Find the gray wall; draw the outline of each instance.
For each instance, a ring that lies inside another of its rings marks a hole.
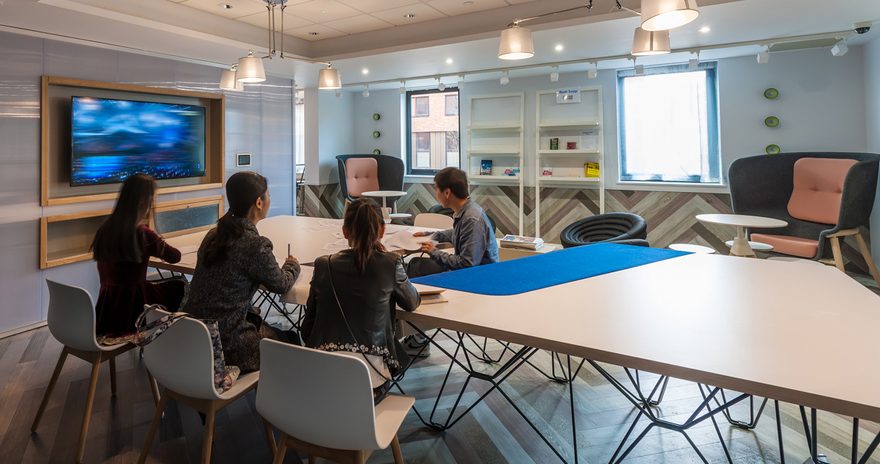
[[[718,64],[722,162],[725,175],[730,164],[737,158],[762,154],[766,145],[774,142],[787,151],[810,150],[865,151],[867,134],[863,119],[865,112],[864,94],[865,82],[862,47],[852,47],[844,57],[833,57],[826,48],[773,54],[769,64],[759,65],[753,56],[723,59]],[[466,128],[469,122],[469,100],[470,96],[525,92],[524,124],[525,129],[524,143],[526,158],[523,169],[527,185],[534,185],[535,92],[549,89],[600,86],[603,92],[605,159],[606,163],[604,174],[608,188],[621,188],[617,184],[617,161],[616,70],[602,70],[597,79],[589,80],[584,73],[561,73],[558,83],[550,82],[548,75],[521,78],[513,76],[507,86],[501,86],[498,80],[464,82],[461,86],[461,127]],[[354,150],[361,152],[379,148],[386,154],[400,153],[401,127],[401,100],[399,90],[372,91],[367,99],[354,91]],[[771,130],[762,124],[767,115],[778,115],[782,121],[781,127]],[[761,93],[768,87],[780,89],[781,97],[774,101],[766,100]],[[382,114],[382,124],[374,124],[370,117],[375,111]],[[369,136],[375,127],[382,131],[382,138],[376,141]],[[629,186],[623,187],[659,190],[656,186]],[[466,151],[467,138],[463,134],[461,151]],[[876,145],[880,150],[880,135],[875,135]],[[673,190],[688,190],[680,187]]]
[[[867,148],[869,152],[880,153],[880,39],[876,39],[864,46],[864,83],[866,114],[865,123],[867,134]],[[872,217],[871,230],[871,236],[872,250],[875,262],[880,263],[880,188],[879,186]]]
[[[336,155],[354,153],[353,137],[354,133],[353,100],[352,93],[348,92],[319,91],[313,88],[305,91],[305,131],[306,135],[304,147],[305,153],[305,182],[310,185],[319,185],[337,183],[338,179]]]
[[[0,333],[45,320],[47,300],[44,278],[82,286],[97,296],[98,282],[94,262],[78,263],[42,271],[38,269],[39,237],[39,217],[44,216],[112,207],[112,202],[99,202],[43,208],[39,206],[40,178],[40,75],[48,75],[205,91],[218,91],[220,69],[211,67],[0,32],[0,139],[0,284]],[[293,135],[292,80],[271,78],[262,86],[249,86],[243,93],[227,93],[225,162],[228,176],[236,171],[234,153],[247,152],[255,154],[251,169],[263,172],[269,179],[272,196],[272,214],[291,214],[294,204],[292,146]],[[160,201],[217,195],[222,189],[161,196]]]

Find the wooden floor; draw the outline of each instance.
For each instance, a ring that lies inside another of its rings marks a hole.
[[[0,340],[0,463],[73,462],[89,374],[88,364],[72,358],[67,362],[37,434],[29,434],[29,428],[61,348],[45,327]],[[399,434],[405,459],[413,463],[551,463],[560,461],[499,394],[493,394],[444,434],[423,427],[414,414],[410,413]],[[119,388],[118,398],[111,399],[106,365],[102,369],[86,452],[86,463],[135,463],[154,409],[143,366],[134,350],[121,356],[117,363]],[[584,367],[575,382],[580,462],[607,462],[635,414],[631,406],[594,370]],[[550,382],[532,368],[524,367],[505,382],[505,391],[564,454],[570,456],[570,418],[567,386]],[[218,417],[214,449],[214,463],[271,463],[252,395],[224,410]],[[164,419],[148,462],[198,463],[202,433],[200,418],[194,411],[172,404]],[[769,404],[756,431],[733,429],[720,419],[721,433],[737,463],[779,462],[773,411]],[[640,463],[691,463],[700,461],[681,435],[674,432],[652,430],[625,462]],[[417,363],[408,373],[403,388],[418,398],[416,407],[424,413],[428,412],[448,366],[447,358],[435,350],[431,357]],[[834,415],[820,412],[820,447],[836,462],[849,462],[851,421]],[[686,417],[701,399],[695,383],[673,381],[660,408],[663,414],[674,419]],[[784,404],[782,417],[786,458],[788,463],[802,463],[807,451],[798,409]],[[715,431],[709,420],[693,429],[690,435],[711,462],[724,462],[724,456]],[[448,410],[465,376],[454,369],[449,392],[440,401],[440,412]],[[462,403],[467,405],[487,388],[485,383],[473,381]],[[878,430],[876,424],[863,424],[861,450]],[[375,454],[370,463],[392,462],[390,450]],[[549,355],[540,353],[534,358],[539,365],[549,367]],[[286,462],[298,462],[294,453],[289,453]]]

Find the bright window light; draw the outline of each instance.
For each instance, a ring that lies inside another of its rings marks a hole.
[[[720,183],[720,158],[718,145],[717,98],[714,63],[702,63],[697,71],[688,71],[688,65],[646,69],[645,75],[634,76],[632,69],[619,72],[619,90],[623,107],[620,113],[620,181],[633,181]]]

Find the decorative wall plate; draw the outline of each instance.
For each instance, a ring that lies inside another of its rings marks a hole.
[[[379,149],[374,149],[372,152],[372,154],[376,155],[380,155],[381,154],[381,150]]]
[[[778,145],[774,144],[770,144],[765,147],[765,152],[769,155],[775,155],[781,153],[781,149]]]
[[[767,127],[774,128],[778,127],[780,123],[780,119],[778,117],[774,116],[769,116],[765,118],[764,123]]]
[[[381,117],[380,113],[373,113],[372,115],[372,119],[375,120],[380,120],[381,118]]]
[[[379,131],[373,131],[372,134],[373,138],[379,138],[381,136],[381,132]]]
[[[774,99],[778,98],[779,94],[779,91],[775,88],[767,88],[764,92],[763,94],[766,99]]]

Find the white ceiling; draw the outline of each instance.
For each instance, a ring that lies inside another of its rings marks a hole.
[[[478,9],[493,4],[516,4],[459,15],[461,0],[290,0],[285,20],[285,51],[305,56],[331,58],[346,84],[449,73],[464,73],[478,69],[622,55],[628,52],[638,18],[631,14],[611,11],[613,0],[597,0],[593,12],[553,18],[533,26],[536,54],[532,59],[514,63],[497,60],[498,32],[512,19],[585,2],[581,0],[482,0]],[[224,11],[216,5],[223,0],[189,0],[177,3],[166,0],[0,0],[0,30],[44,36],[161,56],[169,56],[221,65],[231,63],[251,49],[265,51],[267,42],[266,27],[248,23],[265,8],[258,0],[236,0],[233,9]],[[671,32],[673,49],[694,48],[759,40],[771,41],[785,37],[849,30],[854,22],[880,20],[880,0],[701,0],[701,15],[696,22]],[[290,31],[326,27],[335,31],[357,30],[357,23],[397,22],[389,12],[401,8],[430,8],[437,19],[316,40],[302,40]],[[315,86],[318,65],[277,59],[266,64],[270,73],[293,77],[300,86]],[[754,47],[737,47],[724,51],[706,52],[704,58],[754,53]],[[880,36],[880,24],[871,33],[850,39],[852,46]],[[602,67],[626,67],[627,61],[610,61]],[[565,65],[559,71],[585,69],[585,65]],[[336,5],[325,10],[315,10],[313,4]],[[656,60],[687,60],[686,54]],[[498,77],[496,75],[469,76],[466,80]],[[625,6],[638,7],[638,0],[627,0]],[[533,70],[513,72],[512,75],[546,71]],[[704,25],[712,30],[706,34],[698,31]],[[213,6],[217,9],[210,13],[199,9]],[[306,26],[293,26],[298,21],[310,21]]]

